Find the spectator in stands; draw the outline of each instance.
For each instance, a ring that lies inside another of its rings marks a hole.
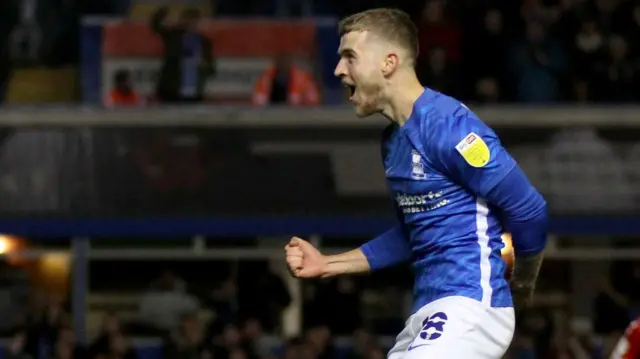
[[[162,276],[142,298],[140,305],[139,319],[139,323],[161,332],[170,331],[178,327],[185,313],[196,313],[199,309],[199,305],[196,299],[185,292],[184,282],[170,271],[166,271]]]
[[[119,319],[114,314],[107,314],[103,319],[102,326],[98,335],[89,348],[89,355],[91,359],[94,359],[98,357],[108,356],[112,347],[112,342],[116,336],[122,336],[121,327]]]
[[[254,318],[247,318],[242,324],[241,336],[242,338],[242,346],[245,350],[250,359],[259,358],[264,357],[267,353],[267,348],[264,347],[261,341],[262,337],[262,326],[258,320]]]
[[[593,326],[595,333],[604,336],[612,336],[617,338],[626,328],[631,318],[630,308],[634,300],[632,295],[638,285],[637,280],[635,280],[632,271],[633,264],[627,261],[619,261],[612,263],[608,276],[601,281],[595,301],[594,306],[594,324]]]
[[[25,325],[25,319],[29,312],[28,304],[29,292],[29,275],[25,268],[16,268],[8,269],[3,269],[0,285],[0,313],[3,313],[3,319],[0,323],[0,338],[13,333],[16,328]]]
[[[423,65],[421,77],[421,83],[423,83],[430,87],[447,95],[457,97],[460,93],[460,85],[457,70],[448,60],[446,51],[440,47],[434,47],[429,50],[427,64]]]
[[[578,104],[586,104],[592,102],[592,97],[590,85],[587,80],[578,78],[574,80],[573,85],[573,90],[572,99]]]
[[[263,327],[267,331],[272,331],[280,325],[283,310],[290,304],[291,300],[290,294],[281,277],[277,275],[270,269],[267,261],[256,261],[254,262],[248,262],[239,268],[238,277],[238,282],[243,284],[239,286],[238,300],[240,312],[243,317],[258,319]],[[256,293],[269,293],[269,297],[266,298],[256,295]]]
[[[42,311],[38,313],[34,316],[33,321],[29,326],[27,339],[26,352],[35,358],[48,357],[56,354],[52,353],[56,348],[56,344],[59,335],[62,328],[68,327],[70,321],[68,313],[64,309],[62,298],[52,297],[48,301]]]
[[[608,49],[608,54],[606,58],[598,67],[598,74],[599,82],[598,87],[601,91],[601,99],[608,102],[636,102],[640,97],[638,94],[640,79],[637,62],[630,58],[629,46],[625,39],[621,36],[616,35],[609,38]]]
[[[34,359],[34,357],[26,352],[27,332],[24,328],[20,328],[12,335],[8,343],[7,348],[5,359]]]
[[[54,353],[53,357],[57,359],[70,359],[74,358],[83,359],[87,358],[87,351],[85,347],[81,344],[77,343],[75,334],[73,330],[69,327],[64,327],[60,328],[57,336]]]
[[[171,332],[169,338],[165,341],[164,358],[169,359],[201,359],[203,354],[211,355],[207,350],[207,345],[205,332],[201,326],[195,313],[191,313],[183,316],[178,327]],[[212,358],[218,358],[214,354]]]
[[[365,359],[382,359],[386,358],[386,354],[385,352],[382,348],[376,347],[372,347],[367,350],[365,357]]]
[[[296,106],[315,106],[320,104],[320,96],[317,84],[312,74],[308,71],[295,64],[292,58],[289,54],[282,53],[277,56],[272,65],[267,68],[258,79],[255,85],[253,95],[253,101],[254,105],[279,105],[286,104]]]
[[[603,55],[602,50],[606,42],[606,38],[601,31],[597,22],[593,19],[588,19],[582,22],[580,31],[576,35],[574,41],[573,57],[574,61],[573,71],[575,75],[584,77],[593,81],[593,76],[596,64],[600,60]]]
[[[244,350],[241,333],[235,324],[228,324],[218,333],[214,333],[211,339],[211,344],[209,347],[214,358],[218,358],[220,357],[225,358],[231,355],[236,349],[240,349]]]
[[[495,78],[487,77],[479,80],[476,84],[476,91],[475,98],[477,102],[484,104],[495,104],[501,101],[501,94],[499,85]]]
[[[213,48],[211,40],[199,32],[200,14],[197,9],[186,9],[181,15],[180,21],[175,24],[167,24],[168,8],[162,6],[153,16],[151,22],[152,29],[161,37],[164,47],[164,51],[157,89],[158,100],[165,103],[188,103],[199,102],[204,99],[205,84],[210,77],[215,74],[215,63],[213,55]]]
[[[476,99],[482,102],[495,102],[500,98],[499,94],[504,86],[506,75],[506,56],[508,41],[504,29],[502,12],[497,9],[490,9],[485,14],[482,29],[476,29],[468,34],[465,49],[466,56],[461,59],[465,68],[462,69],[475,85],[476,91]],[[468,91],[472,89],[472,86],[468,86]]]
[[[110,107],[139,106],[145,103],[138,93],[134,90],[130,70],[122,69],[115,72],[113,80],[114,82],[114,86],[107,96],[104,102],[105,106]]]
[[[587,16],[588,14],[586,7],[588,4],[587,2],[572,0],[560,0],[556,7],[560,12],[556,21],[550,26],[550,30],[565,47],[569,49],[574,49],[576,40],[575,36],[580,30],[585,19],[594,18],[593,16]]]
[[[71,346],[63,344],[64,343],[58,343],[60,344],[56,344],[53,350],[53,355],[49,358],[52,359],[81,359],[81,357],[76,357],[73,349]]]
[[[132,346],[129,340],[125,336],[120,333],[116,333],[111,336],[109,343],[109,347],[107,352],[97,356],[96,359],[138,359],[138,355],[136,351]]]
[[[419,46],[421,54],[427,54],[434,48],[438,47],[444,50],[446,58],[454,64],[458,64],[460,57],[461,31],[455,19],[446,16],[446,2],[443,0],[426,0],[422,13],[422,18],[418,26],[419,30]],[[429,62],[428,57],[419,57],[418,61],[420,68]]]
[[[535,350],[537,355],[542,358],[548,357],[554,348],[554,338],[556,334],[553,324],[551,314],[548,310],[542,309],[537,309],[535,310],[531,310],[527,315],[522,317],[523,325],[526,329],[526,333],[532,337]]]
[[[553,102],[559,99],[559,79],[560,73],[564,68],[564,54],[559,44],[546,33],[542,24],[536,21],[527,23],[526,32],[526,39],[515,46],[511,55],[511,69],[515,83],[514,85],[517,95],[517,99],[523,102]]]
[[[616,26],[616,23],[619,18],[619,9],[618,5],[622,2],[617,0],[597,0],[590,2],[592,11],[597,14],[597,19],[607,33],[612,33]]]
[[[164,270],[158,278],[151,283],[151,287],[157,289],[163,290],[169,288],[173,291],[178,292],[186,292],[186,282],[182,278],[178,277],[175,273],[170,270]]]
[[[555,332],[551,316],[548,311],[541,309],[533,309],[518,318],[521,323],[516,331],[512,344],[512,354],[514,359],[554,358],[553,353],[557,351],[554,341]]]
[[[355,331],[353,337],[353,345],[347,353],[346,358],[349,359],[363,359],[367,358],[369,351],[373,348],[375,348],[375,341],[372,335],[367,331],[361,328]]]
[[[237,348],[233,350],[232,350],[230,354],[229,355],[229,359],[249,359],[249,357],[247,353],[242,349]]]
[[[505,358],[512,359],[535,359],[540,358],[536,354],[532,338],[519,332],[516,332],[513,339],[511,346]]]
[[[210,334],[215,332],[219,332],[218,328],[222,328],[228,324],[232,323],[238,315],[238,308],[237,287],[235,281],[232,279],[226,279],[217,288],[213,290],[207,302],[207,306],[216,313],[215,320],[210,325],[208,330]]]
[[[283,359],[318,359],[318,357],[312,349],[298,338],[291,340],[285,345]]]
[[[308,329],[305,335],[305,343],[314,353],[318,359],[331,359],[335,357],[335,349],[332,342],[331,329],[325,325],[317,325]]]
[[[624,14],[626,14],[626,18],[621,22],[621,33],[626,34],[629,40],[629,43],[633,45],[632,49],[637,55],[640,51],[640,6],[637,2],[629,1],[626,5],[624,9]]]

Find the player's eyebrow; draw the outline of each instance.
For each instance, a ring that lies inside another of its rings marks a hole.
[[[341,49],[338,51],[338,55],[339,55],[342,57],[348,56],[355,57],[356,54],[354,50],[349,48],[343,48],[345,49]]]

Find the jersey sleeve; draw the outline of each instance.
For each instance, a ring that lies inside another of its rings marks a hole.
[[[426,143],[433,143],[430,153],[437,167],[440,167],[444,174],[471,193],[498,208],[501,212],[503,223],[514,239],[514,248],[516,255],[535,255],[541,252],[546,245],[548,220],[546,202],[529,181],[516,162],[501,144],[496,134],[472,114],[442,120],[432,128],[431,137],[435,140]]]
[[[446,175],[478,196],[484,197],[516,167],[516,162],[501,144],[496,134],[487,126],[474,116],[469,115],[448,120],[439,121],[432,129],[427,129],[430,133],[427,143],[431,142],[436,164],[444,171]]]
[[[400,223],[387,231],[365,243],[360,248],[367,259],[371,270],[378,270],[400,264],[409,260],[412,254],[408,239],[403,225]]]

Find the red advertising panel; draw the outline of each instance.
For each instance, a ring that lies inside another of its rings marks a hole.
[[[271,62],[275,55],[281,53],[293,54],[300,65],[311,68],[316,49],[316,25],[312,22],[298,21],[248,20],[215,20],[205,21],[200,31],[212,41],[214,54],[217,62],[217,74],[207,81],[205,96],[209,101],[222,102],[244,102],[249,100],[256,80]],[[102,69],[102,94],[106,94],[113,85],[113,74],[120,69],[128,69],[133,72],[135,89],[145,96],[153,97],[164,48],[161,39],[143,22],[128,20],[116,20],[104,26],[104,33]]]

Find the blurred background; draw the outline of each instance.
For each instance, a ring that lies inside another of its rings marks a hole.
[[[340,16],[378,6],[398,6],[413,15],[420,31],[419,75],[426,85],[462,99],[493,127],[550,204],[553,213],[549,246],[533,309],[520,321],[509,359],[606,358],[627,325],[640,311],[640,105],[640,2],[629,0],[394,0],[5,0],[0,3],[0,229],[0,338],[1,356],[16,359],[368,359],[383,358],[410,311],[412,276],[407,266],[368,276],[301,282],[290,279],[283,264],[282,247],[291,235],[304,236],[328,253],[353,248],[394,223],[378,153],[383,119],[356,119],[345,102],[346,92],[332,75],[339,39],[335,27]]]

